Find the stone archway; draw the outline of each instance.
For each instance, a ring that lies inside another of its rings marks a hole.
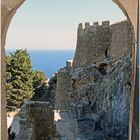
[[[19,7],[23,4],[25,0],[13,0],[15,1],[7,0],[2,0],[1,3],[1,52],[0,50],[1,54],[1,117],[2,121],[1,126],[1,138],[2,140],[6,140],[7,138],[6,116],[6,103],[4,78],[5,66],[5,51],[4,49],[7,31],[12,18],[16,12]],[[113,0],[121,9],[123,12],[127,17],[131,24],[134,31],[135,39],[135,46],[138,46],[137,42],[138,40],[138,36],[137,32],[138,28],[137,29],[138,9],[138,0],[131,0],[127,1],[123,0]],[[138,137],[138,124],[136,115],[134,107],[136,107],[137,109],[138,104],[138,100],[136,104],[135,98],[136,99],[138,95],[138,90],[135,92],[134,93],[135,82],[133,84],[133,93],[131,98],[131,102],[130,121],[130,126],[129,139],[136,140]],[[138,67],[136,65],[136,50],[134,47],[133,52],[133,80],[135,81],[135,77],[137,77],[136,68],[138,69]],[[138,73],[138,70],[137,71]]]
[[[139,112],[139,78],[139,41],[138,43],[139,37],[139,33],[138,29],[139,19],[138,20],[139,14],[138,16],[139,10],[139,0],[132,0],[128,1],[122,0],[113,0],[120,8],[126,16],[130,23],[131,23],[134,33],[135,37],[134,42],[134,48],[132,48],[133,56],[132,55],[133,62],[133,66],[132,70],[133,74],[133,81],[132,92],[130,104],[130,113],[129,130],[129,140],[138,140],[139,138],[139,116],[137,112]]]

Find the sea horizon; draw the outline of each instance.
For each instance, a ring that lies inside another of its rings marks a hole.
[[[73,59],[74,57],[75,50],[67,50],[61,49],[63,50],[58,49],[60,50],[48,49],[26,49],[30,56],[33,67],[33,70],[38,70],[44,72],[47,77],[50,78],[52,77],[54,73],[55,73],[61,68],[66,66],[66,61],[69,60]],[[21,50],[19,49],[6,49],[6,55],[7,55],[11,52],[13,52],[17,50]]]

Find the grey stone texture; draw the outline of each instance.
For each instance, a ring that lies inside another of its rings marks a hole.
[[[57,78],[55,74],[50,80],[48,84],[42,86],[35,91],[36,93],[33,98],[22,106],[20,112],[20,129],[19,133],[16,137],[16,140],[26,140],[24,139],[31,140],[59,140],[59,137],[57,132],[56,131],[56,125],[54,121],[54,98],[56,90],[56,86]]]
[[[85,25],[85,29],[83,29],[82,24],[79,24],[78,31],[77,47],[74,59],[73,66],[68,69],[64,68],[57,72],[62,74],[58,76],[60,80],[59,80],[57,84],[57,88],[62,90],[56,90],[56,97],[55,101],[56,105],[63,106],[63,108],[59,107],[62,112],[65,110],[69,112],[69,121],[73,121],[76,123],[71,126],[67,124],[67,131],[71,132],[71,128],[77,128],[73,130],[74,140],[128,140],[129,115],[130,107],[130,102],[132,83],[132,60],[131,49],[133,45],[132,29],[127,21],[124,21],[110,26],[108,22],[104,22],[99,26],[97,22],[92,26],[87,23]],[[70,140],[69,135],[65,130],[64,123],[63,119],[59,120],[57,124],[61,129],[58,128],[57,131],[61,132],[61,130],[65,132],[65,140]],[[67,79],[62,72],[67,73]],[[64,100],[60,100],[61,97]]]
[[[60,110],[63,111],[67,110],[68,106],[68,97],[67,93],[66,95],[69,84],[69,69],[68,71],[65,67],[64,69],[59,70],[57,74],[57,81],[56,90],[55,101],[55,105],[54,109],[56,110]]]
[[[92,64],[97,63],[95,62],[103,60],[107,57],[112,57],[117,59],[119,56],[131,49],[133,36],[131,27],[127,20],[125,21],[111,25],[110,26],[109,21],[106,21],[102,22],[102,25],[99,25],[98,22],[94,22],[93,25],[88,24],[90,23],[85,23],[85,28],[83,28],[82,23],[79,24],[77,36],[77,45],[74,59],[73,66],[74,67],[86,66]]]
[[[77,120],[73,118],[70,111],[61,111],[60,113],[61,119],[56,122],[56,128],[58,135],[59,133],[60,139],[61,140],[76,140],[77,136]]]
[[[104,61],[101,61],[96,64],[83,67],[76,68],[72,68],[69,72],[69,78],[70,76],[69,86],[67,86],[67,92],[62,93],[66,95],[60,95],[68,100],[66,107],[67,111],[62,110],[60,114],[61,114],[62,119],[56,122],[57,130],[61,136],[61,140],[128,140],[129,113],[130,109],[130,102],[132,83],[132,63],[131,54],[130,52],[118,58],[118,60],[113,59],[109,60],[110,59],[104,59]],[[65,105],[61,101],[60,104]]]
[[[74,84],[71,84],[70,89],[71,94],[70,95],[70,101],[71,111],[73,114],[74,118],[77,118],[78,132],[77,137],[81,140],[90,140],[94,139],[96,140],[100,139],[107,140],[127,140],[128,138],[129,115],[130,107],[130,101],[132,80],[131,65],[131,54],[126,55],[121,57],[118,61],[110,60],[106,60],[107,66],[106,73],[102,74],[98,66],[100,65],[93,66],[93,65],[86,67],[81,67],[81,70],[74,69],[71,73],[71,77],[75,76]],[[106,61],[104,60],[103,64]]]
[[[110,50],[109,54],[113,56],[112,57],[118,58],[121,55],[127,52],[128,51],[132,50],[133,42],[133,31],[131,26],[129,22],[127,21],[122,21],[124,22],[114,24],[110,26],[110,28],[112,36],[111,41]]]
[[[21,107],[20,118],[20,130],[18,135],[16,138],[16,140],[51,140],[58,140],[56,134],[56,129],[54,121],[54,117],[53,106],[51,106],[49,102],[35,101],[29,101]]]

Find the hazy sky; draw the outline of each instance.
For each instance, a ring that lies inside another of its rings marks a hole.
[[[26,0],[26,1],[19,10],[18,10],[11,23],[8,31],[6,43],[6,49],[18,49],[22,48],[33,49],[68,49],[70,50],[75,49],[76,45],[77,31],[78,24],[81,22],[90,22],[91,24],[96,21],[99,21],[100,23],[105,20],[110,20],[112,23],[127,19],[117,5],[112,2],[112,0]]]

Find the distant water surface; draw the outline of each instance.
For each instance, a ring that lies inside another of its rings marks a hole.
[[[31,59],[33,66],[33,70],[40,70],[44,72],[50,79],[54,73],[62,67],[64,67],[66,65],[66,61],[72,59],[73,59],[74,55],[74,50],[27,50],[31,57]],[[13,52],[13,50],[6,50],[6,54],[9,54],[9,52]]]

